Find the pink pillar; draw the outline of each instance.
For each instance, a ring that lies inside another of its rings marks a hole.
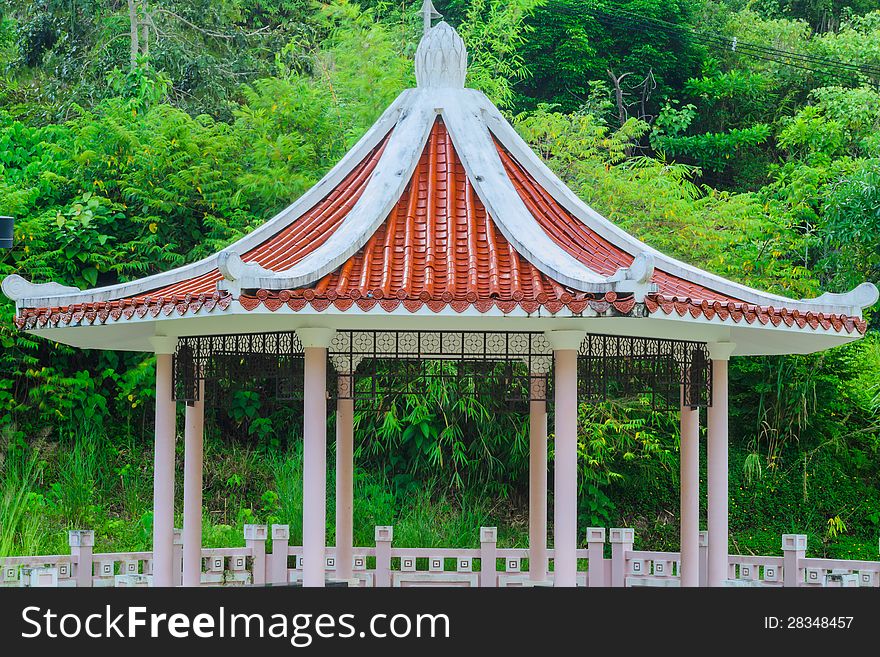
[[[268,533],[268,529],[267,525],[246,524],[244,527],[244,536],[247,548],[251,549],[252,563],[252,584],[255,586],[265,586],[267,579],[267,571],[266,542]]]
[[[805,580],[805,573],[801,563],[804,558],[807,545],[807,535],[785,534],[782,537],[783,563],[783,587],[796,587],[804,585]]]
[[[707,429],[708,433],[707,445],[708,533],[708,587],[721,587],[728,576],[728,365],[729,359],[735,348],[735,343],[720,342],[708,344],[712,366],[712,404],[708,411]]]
[[[76,585],[78,588],[93,587],[93,564],[94,530],[69,530],[69,543],[72,560],[76,565],[75,574]]]
[[[271,528],[272,534],[272,550],[267,567],[267,582],[274,584],[287,584],[289,576],[288,572],[289,532],[289,525],[273,524]]]
[[[204,397],[204,386],[203,381],[200,385],[199,400],[186,407],[184,446],[184,483],[183,558],[183,585],[187,587],[197,587],[201,585],[202,562],[201,558],[202,538],[203,486]]]
[[[610,539],[612,555],[611,560],[611,581],[610,585],[613,587],[625,587],[628,570],[627,565],[628,561],[627,557],[628,553],[632,551],[634,539],[634,530],[631,528],[610,528]]]
[[[177,339],[164,336],[154,336],[151,340],[156,356],[155,422],[154,462],[153,553],[153,586],[168,587],[174,585],[173,570],[175,450],[176,410],[172,395],[172,354],[176,348]]]
[[[375,542],[376,564],[374,576],[374,587],[391,587],[392,582],[391,571],[391,548],[393,540],[393,526],[375,526]]]
[[[352,579],[353,527],[353,399],[340,397],[337,401],[336,489],[336,566],[338,579]],[[340,384],[340,394],[353,388],[350,373],[340,373],[339,377],[346,377],[350,380]]]
[[[480,579],[480,586],[483,587],[493,588],[498,586],[497,567],[497,527],[480,527],[480,560],[481,564]]]
[[[321,587],[325,586],[326,512],[326,424],[327,420],[326,401],[326,381],[327,349],[334,334],[334,329],[308,328],[296,331],[304,348],[304,419],[303,498],[303,586],[308,587]]]
[[[577,354],[584,337],[584,331],[548,331],[547,336],[554,350],[555,368],[554,390],[555,394],[554,513],[554,587],[576,587],[577,507]]]
[[[682,386],[682,401],[680,413],[680,515],[681,552],[680,567],[680,586],[685,587],[699,587],[699,409],[685,405],[684,394],[684,386]]]
[[[529,442],[530,450],[529,475],[529,578],[533,581],[546,581],[548,568],[547,547],[547,432],[546,383],[545,379],[536,377],[531,379],[530,424]]]
[[[606,568],[604,554],[604,548],[606,540],[606,531],[604,527],[589,527],[587,531],[588,557],[588,572],[587,583],[589,587],[603,587],[607,585],[606,572]]]
[[[172,542],[173,546],[172,557],[172,587],[181,587],[183,584],[183,542],[182,529],[178,528],[173,528],[173,538]]]

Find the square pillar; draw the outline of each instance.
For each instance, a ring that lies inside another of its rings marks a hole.
[[[709,353],[712,364],[712,404],[708,410],[707,432],[708,432],[707,444],[708,533],[709,537],[708,554],[708,587],[720,587],[728,577],[728,372],[729,360],[736,346],[733,342],[717,342],[708,344]]]
[[[254,586],[265,586],[267,579],[266,542],[268,535],[268,529],[267,525],[247,524],[244,527],[244,536],[247,548],[251,549],[252,561],[252,574],[251,581]]]
[[[627,554],[632,551],[634,539],[634,530],[631,528],[611,528],[609,539],[612,551],[611,580],[610,586],[615,587],[626,587],[627,565]]]
[[[533,375],[530,381],[530,419],[529,442],[530,455],[529,464],[529,580],[542,582],[547,580],[548,563],[547,550],[547,431],[546,380],[543,376]]]
[[[289,525],[274,524],[271,526],[272,546],[272,551],[267,564],[267,582],[271,584],[288,584],[288,571]]]
[[[588,587],[603,587],[607,585],[606,578],[604,552],[604,547],[606,540],[606,531],[604,527],[589,527],[587,530],[588,560],[589,567],[588,572]]]
[[[156,357],[155,421],[153,507],[153,585],[159,587],[169,587],[174,585],[173,568],[175,460],[176,407],[173,397],[172,355],[176,349],[178,339],[165,336],[154,336],[150,338]]]
[[[480,587],[492,588],[497,587],[498,583],[497,574],[497,527],[480,527],[480,558],[481,562],[480,583]]]
[[[682,385],[682,400],[680,410],[680,496],[680,586],[685,587],[699,587],[699,439],[699,409],[687,406]]]
[[[554,355],[555,435],[554,474],[554,587],[576,587],[577,509],[577,355],[585,335],[584,331],[563,330],[546,332],[546,336],[553,349]]]
[[[202,545],[203,486],[204,399],[204,382],[200,382],[199,400],[186,407],[184,446],[184,510],[183,533],[183,586],[188,587],[197,587],[201,585],[202,565],[201,549]]]
[[[94,530],[70,530],[68,534],[71,557],[76,566],[75,574],[76,586],[80,588],[92,587],[93,583],[93,564]]]
[[[391,587],[392,582],[391,569],[391,548],[393,540],[393,526],[376,526],[374,530],[375,532],[375,544],[376,564],[374,576],[375,587]]]
[[[308,587],[324,587],[326,578],[326,429],[327,417],[326,398],[327,350],[335,333],[335,329],[319,328],[305,328],[296,330],[304,349],[304,447],[303,472],[303,586]]]
[[[807,545],[807,535],[789,534],[783,534],[782,539],[783,561],[783,587],[795,587],[802,586],[805,581],[805,572],[800,562],[804,559]]]

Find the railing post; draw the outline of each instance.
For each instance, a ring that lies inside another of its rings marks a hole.
[[[272,553],[268,555],[266,579],[268,583],[275,584],[288,584],[288,561],[289,539],[289,525],[272,524]]]
[[[604,547],[606,540],[606,532],[605,527],[601,528],[589,527],[587,531],[588,555],[588,587],[603,587],[607,585],[605,578],[604,555]]]
[[[625,587],[626,579],[626,553],[632,550],[634,538],[634,530],[631,528],[610,528],[610,541],[612,548],[612,558],[611,587]]]
[[[708,587],[708,531],[699,531],[699,587]]]
[[[497,587],[497,527],[480,527],[480,556],[481,562],[480,587]]]
[[[247,548],[251,549],[252,555],[252,586],[263,586],[266,582],[266,551],[267,525],[247,524],[244,527],[244,536]]]
[[[181,528],[173,528],[172,559],[172,581],[171,586],[175,587],[179,587],[183,585],[183,533]]]
[[[76,563],[76,587],[92,587],[93,563],[94,530],[71,530],[69,533],[69,544],[72,561]]]
[[[393,526],[375,526],[376,559],[375,580],[375,587],[391,587],[391,547],[393,539]]]
[[[783,565],[783,587],[794,587],[801,586],[804,582],[803,568],[799,562],[804,559],[807,545],[807,536],[799,534],[784,534],[782,537],[782,546],[784,558]]]

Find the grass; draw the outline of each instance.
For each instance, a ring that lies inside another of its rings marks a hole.
[[[40,468],[37,451],[26,452],[20,449],[10,449],[5,439],[3,449],[0,453],[0,482],[2,486],[0,493],[0,558],[11,555],[22,554],[37,554],[40,548],[41,523],[39,515],[31,513],[33,491],[37,485]]]
[[[0,437],[0,556],[68,553],[67,529],[94,529],[96,534],[96,552],[150,550],[152,526],[152,444],[129,439],[110,443],[98,429],[82,429],[55,442],[15,443]],[[454,489],[441,480],[414,481],[395,487],[385,475],[355,467],[354,541],[357,546],[373,546],[376,525],[393,525],[396,547],[478,547],[480,526],[498,526],[501,547],[527,547],[527,501],[524,490],[502,499],[487,491]],[[830,453],[824,457],[828,461],[815,473],[817,480],[810,501],[799,501],[803,486],[797,469],[749,484],[740,463],[748,456],[747,450],[731,449],[731,510],[732,552],[778,554],[781,533],[810,533],[809,555],[872,560],[878,558],[876,531],[857,529],[832,539],[824,534],[825,513],[821,507],[836,495],[857,501],[846,522],[851,529],[859,526],[854,517],[875,507],[876,491],[865,492],[856,478],[840,479]],[[292,546],[302,542],[302,449],[298,441],[283,449],[260,448],[239,442],[227,442],[215,435],[207,437],[205,449],[203,540],[205,547],[228,547],[244,545],[242,526],[247,523],[288,524]],[[675,550],[678,543],[677,484],[667,472],[646,477],[635,470],[624,481],[607,492],[615,502],[608,526],[635,526],[638,549]],[[328,453],[328,545],[335,543],[333,455]],[[182,525],[182,441],[178,441],[177,527]]]

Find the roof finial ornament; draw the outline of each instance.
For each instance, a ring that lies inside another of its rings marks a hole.
[[[467,70],[467,52],[463,41],[455,29],[445,22],[441,21],[426,31],[420,42],[415,55],[415,70],[418,86],[424,88],[463,88]],[[426,13],[426,25],[431,21]],[[430,0],[426,0],[426,6],[430,6]]]
[[[424,31],[422,32],[426,33],[432,28],[432,19],[438,18],[442,18],[442,15],[437,11],[433,5],[432,0],[424,0],[421,8],[421,12],[423,16]]]

